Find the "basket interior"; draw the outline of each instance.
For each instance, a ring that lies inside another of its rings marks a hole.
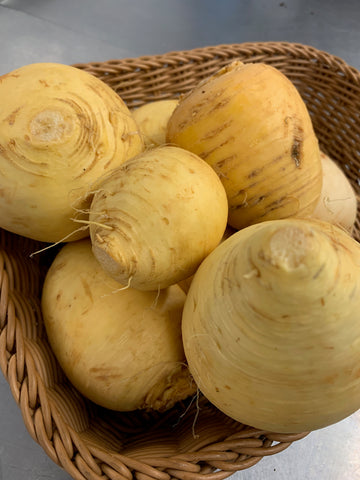
[[[0,234],[0,366],[9,384],[15,400],[19,404],[26,427],[34,440],[40,444],[51,459],[65,469],[75,479],[128,479],[132,478],[168,480],[175,478],[187,480],[224,478],[239,470],[251,467],[264,456],[279,452],[307,434],[287,435],[261,431],[231,420],[212,406],[200,395],[178,404],[165,414],[135,411],[128,413],[113,412],[97,406],[80,395],[63,374],[48,344],[41,317],[40,298],[43,278],[58,249],[54,248],[36,256],[29,256],[44,245],[2,230]],[[358,193],[359,189],[360,143],[360,74],[341,60],[324,52],[303,45],[271,42],[218,46],[135,59],[113,60],[101,63],[79,64],[75,66],[99,77],[117,91],[130,108],[158,99],[175,98],[188,91],[200,81],[233,59],[239,59],[245,62],[265,62],[278,68],[293,81],[308,106],[321,149],[340,164]],[[354,233],[355,239],[360,240],[359,214]]]

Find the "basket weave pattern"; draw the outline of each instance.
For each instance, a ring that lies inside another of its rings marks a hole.
[[[265,456],[281,452],[293,442],[304,437],[307,433],[294,435],[264,432],[231,420],[212,406],[201,396],[179,404],[164,414],[144,412],[119,413],[100,408],[81,396],[68,381],[56,361],[47,341],[40,310],[40,298],[43,278],[56,252],[29,257],[40,248],[39,243],[0,230],[0,367],[22,412],[24,422],[31,436],[54,462],[61,466],[76,480],[153,480],[220,480],[239,470],[250,468]],[[130,108],[155,100],[177,97],[193,88],[198,82],[235,58],[247,62],[265,62],[279,69],[290,78],[299,90],[309,109],[322,150],[340,163],[358,193],[359,190],[360,146],[360,73],[338,58],[304,45],[274,42],[223,45],[161,55],[76,65],[103,80],[121,95]],[[360,224],[358,217],[354,236],[360,240]]]

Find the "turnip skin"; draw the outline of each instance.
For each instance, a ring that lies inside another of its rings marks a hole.
[[[86,193],[96,179],[127,159],[143,151],[144,146],[131,113],[120,97],[106,84],[94,76],[71,66],[54,63],[37,63],[24,66],[0,77],[0,209],[1,213],[0,227],[21,235],[46,242],[56,242],[64,239],[80,226],[71,219],[88,217],[78,212],[88,208]],[[89,234],[87,230],[70,236],[65,240],[74,240]]]
[[[351,234],[354,228],[357,215],[357,199],[355,191],[350,181],[346,176],[344,172],[336,162],[328,155],[321,151],[321,156],[323,176],[323,184],[320,198],[311,216],[337,225],[343,228]]]
[[[217,175],[208,164],[192,153],[177,147],[163,146],[149,150],[142,154],[129,160],[113,171],[99,184],[90,207],[90,234],[94,254],[104,269],[118,282],[143,290],[154,290],[174,284],[192,275],[201,262],[220,242],[226,228],[228,207],[225,191]]]
[[[168,123],[167,142],[194,152],[209,163],[218,174],[227,192],[229,207],[229,224],[238,230],[254,223],[275,219],[310,215],[320,196],[322,179],[319,144],[314,132],[310,116],[305,104],[294,85],[280,71],[269,65],[258,63],[243,64],[236,60],[220,70],[181,98]]]
[[[360,325],[358,320],[360,308],[360,248],[358,243],[341,229],[326,222],[301,219],[288,219],[260,223],[241,230],[217,247],[204,261],[196,272],[186,299],[183,315],[183,343],[190,370],[199,388],[210,401],[226,414],[238,421],[264,430],[289,433],[310,431],[327,426],[341,420],[360,408]]]
[[[150,102],[132,110],[133,118],[134,118],[143,137],[144,141],[145,147],[152,148],[166,144],[166,134],[168,121],[178,103],[178,99],[164,99]]]
[[[128,411],[138,409],[166,410],[195,391],[195,386],[185,364],[181,335],[181,316],[185,295],[177,285],[160,292],[142,292],[129,288],[125,288],[107,276],[92,254],[90,239],[69,243],[60,250],[47,273],[42,294],[42,308],[46,329],[51,346],[60,364],[68,378],[81,393],[99,405],[115,410]]]
[[[191,275],[191,276],[180,281],[178,284],[182,289],[185,293],[188,293],[194,275]],[[236,232],[232,227],[227,226],[227,228],[226,228],[223,236],[221,242],[225,241],[228,238]]]

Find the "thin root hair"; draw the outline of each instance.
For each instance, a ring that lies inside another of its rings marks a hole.
[[[196,411],[192,426],[192,434],[194,439],[200,438],[199,437],[199,436],[195,431],[195,426],[199,416],[200,412],[199,399],[200,395],[200,391],[198,387],[195,395],[196,401]]]
[[[157,306],[158,301],[160,296],[161,290],[160,285],[157,290],[156,296],[150,308],[153,309],[155,309]]]
[[[133,277],[131,275],[128,280],[128,283],[124,286],[118,288],[110,292],[112,293],[108,294],[105,294],[101,296],[101,298],[109,296],[128,289],[131,287],[131,282]]]
[[[178,421],[172,427],[176,427],[180,422],[189,412],[191,408],[195,401],[196,410],[194,418],[192,425],[192,434],[194,439],[200,438],[198,434],[196,434],[195,427],[200,413],[201,407],[200,409],[199,403],[200,391],[198,387],[197,388],[196,392],[191,399],[189,404],[186,408],[184,412],[180,415]]]
[[[89,220],[72,218],[73,221],[78,223],[82,223],[87,225],[87,227],[90,227],[90,225],[95,225],[100,227],[106,230],[110,230],[110,231],[114,230],[113,227],[110,226],[102,223]]]
[[[84,226],[80,227],[75,230],[64,237],[58,241],[47,246],[37,251],[33,252],[30,254],[30,258],[38,254],[48,250],[66,241],[73,235],[81,231],[84,231],[90,227],[87,225]]]

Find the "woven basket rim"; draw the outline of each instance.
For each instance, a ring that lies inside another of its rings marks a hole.
[[[135,57],[125,57],[120,59],[112,58],[101,61],[77,62],[72,65],[79,68],[89,66],[96,67],[112,65],[113,66],[120,65],[136,65],[140,63],[152,63],[155,61],[168,63],[169,59],[177,60],[181,59],[183,55],[188,56],[192,56],[208,54],[218,54],[222,52],[225,57],[227,53],[232,53],[235,49],[243,50],[250,49],[266,51],[276,50],[280,53],[286,52],[291,55],[295,56],[293,52],[302,53],[305,58],[311,58],[318,60],[319,56],[333,65],[338,64],[340,68],[345,67],[353,72],[357,78],[360,72],[356,67],[351,65],[342,58],[327,51],[316,47],[310,44],[304,44],[299,42],[277,41],[264,41],[262,42],[224,43],[217,45],[211,45],[189,49],[173,50],[166,52],[152,55],[148,54]]]

